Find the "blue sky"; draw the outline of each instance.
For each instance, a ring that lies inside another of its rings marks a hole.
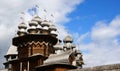
[[[120,1],[118,0],[103,0],[97,1],[99,0],[91,0],[93,1],[89,0],[83,0],[85,1],[81,4],[77,5],[76,9],[71,13],[66,16],[70,18],[70,21],[65,24],[65,27],[71,31],[68,31],[72,34],[76,32],[77,32],[81,35],[87,33],[85,32],[89,32],[93,29],[91,28],[97,23],[95,22],[101,21],[105,21],[107,25],[108,24],[109,24],[110,21],[115,17],[120,14]],[[90,39],[92,38],[88,38],[83,41],[85,42],[90,42]]]
[[[93,27],[97,21],[104,20],[107,22],[110,22],[115,16],[120,14],[120,1],[118,0],[98,0],[100,1],[96,0],[91,0],[93,1],[89,0],[85,0],[83,3],[77,6],[76,10],[69,14],[68,13],[68,17],[70,17],[71,21],[67,23],[69,24],[64,25],[69,29],[73,29],[71,31],[71,33],[77,32],[76,31],[80,32],[80,34],[86,33],[87,32],[91,30],[91,27]]]
[[[77,44],[77,48],[81,50],[83,52],[83,56],[86,68],[88,66],[94,66],[108,64],[120,63],[120,54],[119,56],[120,50],[120,0],[10,0],[9,2],[6,0],[1,0],[0,5],[0,30],[2,34],[0,34],[0,68],[4,68],[3,67],[2,63],[5,61],[4,56],[12,42],[12,39],[16,33],[17,27],[21,20],[20,19],[20,14],[21,12],[25,12],[25,16],[24,16],[26,24],[32,17],[31,15],[30,17],[30,12],[27,11],[30,11],[34,6],[35,8],[35,4],[39,5],[38,15],[42,18],[46,15],[47,19],[51,20],[50,14],[53,14],[55,17],[54,21],[55,20],[56,21],[55,25],[57,26],[59,33],[60,31],[60,37],[58,37],[62,39],[69,33],[74,39],[74,44]],[[45,9],[47,10],[47,14],[44,13],[43,9]],[[7,43],[8,45],[5,44]]]

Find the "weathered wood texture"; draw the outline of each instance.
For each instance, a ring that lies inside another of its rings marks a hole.
[[[120,64],[112,64],[110,65],[105,65],[93,67],[86,68],[80,69],[68,70],[71,71],[120,71]]]

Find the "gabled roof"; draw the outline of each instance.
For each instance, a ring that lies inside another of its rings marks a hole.
[[[13,45],[11,45],[8,50],[6,55],[14,55],[18,54],[17,49],[17,47]]]
[[[70,64],[69,60],[69,56],[73,53],[75,52],[70,50],[68,51],[67,51],[61,54],[51,54],[48,59],[44,61],[44,64]]]

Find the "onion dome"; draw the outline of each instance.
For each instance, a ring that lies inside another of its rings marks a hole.
[[[57,30],[55,26],[56,25],[50,25],[49,28],[49,30],[53,31],[52,30],[56,31]]]
[[[37,28],[38,24],[39,23],[33,20],[32,19],[29,23],[30,28],[29,26],[28,31],[30,34],[36,34],[38,32]]]
[[[83,56],[81,52],[79,51],[81,50],[75,50],[75,60],[74,61],[76,62],[75,66],[79,67],[77,68],[82,68],[82,66],[84,63],[82,56]]]
[[[51,31],[50,33],[53,37],[57,37],[58,35],[57,31]]]
[[[20,29],[24,28],[25,30],[27,27],[27,25],[23,22],[19,24],[18,27]]]
[[[42,33],[42,29],[41,25],[39,25],[37,26],[38,34]]]
[[[41,29],[45,30],[49,30],[49,27],[47,26],[45,26]]]
[[[65,49],[66,47],[68,51],[69,50],[75,48],[75,47],[76,46],[71,43],[66,43],[64,46]]]
[[[49,27],[49,22],[46,20],[44,20],[41,24],[42,27],[47,26]]]
[[[66,36],[63,40],[64,43],[70,42],[71,44],[73,42],[73,38],[72,37],[68,35],[69,36]]]
[[[49,34],[50,33],[49,28],[49,22],[47,20],[43,20],[45,21],[41,22],[41,26],[44,27],[42,29],[42,33],[45,34]]]
[[[49,26],[50,34],[56,37],[58,36],[57,30],[55,26],[56,25],[51,25]]]
[[[33,21],[35,21],[39,23],[37,24],[41,24],[42,20],[37,14],[33,19]]]
[[[18,27],[18,31],[17,32],[18,36],[22,36],[28,33],[26,31],[27,27],[26,24],[23,22],[19,24]]]
[[[32,19],[29,23],[29,26],[31,27],[35,26],[33,27],[37,27],[38,24],[39,23],[33,20]]]
[[[61,40],[58,40],[57,44],[55,46],[54,44],[54,49],[57,50],[62,50],[63,49],[63,45],[61,44]]]

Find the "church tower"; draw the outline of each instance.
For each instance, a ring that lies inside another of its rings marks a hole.
[[[24,20],[18,25],[17,37],[16,35],[12,40],[12,45],[9,50],[7,54],[5,57],[7,61],[7,62],[4,63],[6,69],[8,69],[8,71],[66,71],[71,69],[82,68],[83,63],[82,54],[82,53],[74,48],[77,46],[73,45],[73,38],[69,35],[64,38],[63,41],[57,38],[58,34],[56,26],[52,22],[45,19],[46,20],[41,19],[37,14],[33,19],[28,22],[28,27]],[[14,50],[14,52],[11,51]],[[14,49],[13,47],[14,45]]]
[[[12,63],[12,71],[33,71],[34,68],[43,64],[43,61],[47,59],[49,55],[55,53],[55,51],[53,47],[57,42],[57,37],[56,39],[57,34],[56,33],[52,33],[53,31],[57,31],[55,29],[51,27],[49,31],[49,29],[50,25],[48,21],[44,20],[42,21],[40,17],[38,15],[34,17],[29,23],[29,27],[28,29],[26,25],[23,21],[18,27],[18,33],[17,31],[18,37],[14,37],[13,40],[13,45],[17,46],[18,54],[18,58],[17,60],[13,60]]]

